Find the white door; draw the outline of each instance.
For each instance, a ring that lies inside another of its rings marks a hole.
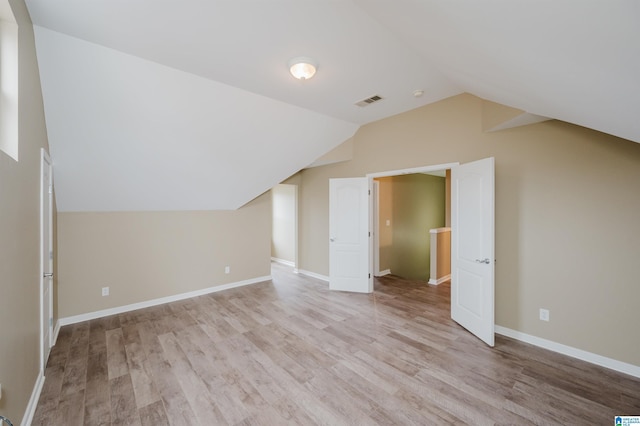
[[[369,274],[369,215],[368,182],[367,178],[343,178],[339,179],[330,179],[330,215],[329,219],[330,255],[330,289],[334,290],[367,293],[373,292],[373,281]]]
[[[44,149],[42,149],[41,172],[41,269],[42,275],[41,286],[41,367],[45,369],[52,344],[52,298],[53,264],[52,223],[52,168],[50,158]]]
[[[452,272],[451,291],[451,317],[457,322],[490,346],[494,346],[494,158],[488,158],[452,168],[451,205],[452,238],[451,245],[452,254],[451,263]]]

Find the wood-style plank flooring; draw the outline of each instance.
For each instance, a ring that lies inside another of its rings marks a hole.
[[[63,327],[48,362],[45,382],[32,425],[307,425],[460,425],[534,425],[612,425],[614,415],[640,415],[640,380],[500,336],[492,350],[449,319],[449,284],[435,286],[389,276],[377,280],[373,295],[330,292],[325,282],[289,272],[288,268],[275,264],[271,281]]]

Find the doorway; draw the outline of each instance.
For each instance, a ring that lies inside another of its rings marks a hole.
[[[271,252],[271,260],[275,262],[290,266],[297,272],[298,256],[298,215],[297,211],[298,199],[298,186],[294,184],[278,184],[272,190],[272,229]]]
[[[494,282],[495,254],[494,250],[495,218],[495,159],[491,157],[460,165],[458,163],[371,174],[367,175],[369,182],[369,188],[373,188],[373,179],[379,177],[428,172],[451,169],[451,226],[452,232],[451,245],[451,317],[457,322],[490,346],[494,346],[494,295],[495,291]],[[370,224],[373,218],[374,202],[375,196],[370,199]],[[374,245],[369,243],[369,260],[373,260]]]
[[[421,282],[432,282],[431,258],[434,253],[430,232],[446,227],[449,222],[447,215],[448,211],[448,198],[446,170],[432,172],[399,175],[387,177],[375,178],[373,190],[374,201],[372,230],[374,234],[374,276],[381,276],[391,273],[399,277]]]
[[[420,174],[444,176],[447,171],[460,164],[456,162],[437,165],[412,168],[373,173],[367,175],[370,187],[374,189],[371,199],[371,222],[375,233],[373,243],[370,247],[370,260],[372,263],[374,273],[380,272],[380,276],[389,273],[388,268],[380,268],[380,258],[381,254],[378,247],[381,239],[388,242],[391,235],[381,235],[378,229],[386,227],[387,219],[379,216],[379,197],[380,187],[376,188],[376,182],[381,179],[402,176]],[[449,226],[450,210],[450,202],[445,199],[445,225]],[[449,191],[445,190],[445,198],[449,198]]]

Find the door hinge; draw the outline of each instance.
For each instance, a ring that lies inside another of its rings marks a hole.
[[[371,191],[369,188],[368,193],[369,197],[371,195]]]
[[[371,274],[369,272],[368,276],[369,280],[371,278]]]
[[[52,194],[52,185],[50,185],[48,189],[48,193],[51,194]]]
[[[370,237],[371,237],[371,233],[369,230],[368,235]]]

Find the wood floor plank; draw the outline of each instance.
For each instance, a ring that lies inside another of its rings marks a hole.
[[[105,332],[106,337],[107,361],[108,376],[110,380],[128,374],[128,367],[126,353],[124,343],[124,336],[121,328],[112,329]]]
[[[157,401],[153,403],[143,407],[139,409],[139,414],[142,426],[169,426],[170,424],[169,420],[166,415],[162,401]]]
[[[495,347],[489,348],[449,318],[449,283],[436,286],[392,276],[376,278],[374,294],[333,293],[323,281],[297,274],[280,265],[274,265],[270,281],[62,327],[45,371],[46,378],[32,424],[52,426],[84,425],[361,425],[446,425],[450,424],[495,425],[609,424],[614,415],[640,413],[640,383],[639,379],[497,335]]]
[[[48,419],[52,424],[70,426],[80,426],[84,424],[84,411],[85,405],[84,392],[84,384],[81,390],[75,393],[66,395],[60,402],[55,413],[55,417]],[[49,424],[45,422],[42,424]]]
[[[149,364],[141,342],[135,342],[125,345],[125,349],[127,357],[128,369],[131,379],[135,396],[136,405],[139,409],[146,406],[161,400],[160,395],[157,390],[154,382],[151,376],[151,372]]]
[[[160,343],[164,349],[165,357],[174,373],[189,404],[200,424],[219,424],[224,417],[209,394],[207,387],[203,382],[202,379],[193,368],[174,333],[167,333],[159,336]]]
[[[113,378],[109,382],[111,404],[111,416],[113,424],[131,424],[135,423],[135,418],[139,419],[131,377],[127,374]]]
[[[102,378],[97,378],[87,382],[85,393],[84,412],[84,425],[111,425],[112,421],[111,404],[111,393],[108,379],[106,375]]]

